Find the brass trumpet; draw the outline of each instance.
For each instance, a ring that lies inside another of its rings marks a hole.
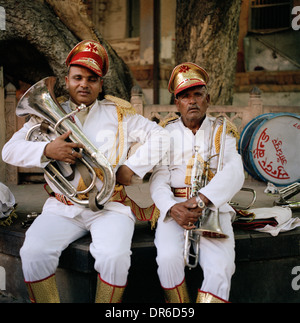
[[[47,77],[33,85],[21,98],[16,108],[16,112],[17,116],[35,115],[44,121],[36,125],[29,130],[26,136],[26,140],[35,141],[50,141],[49,133],[53,136],[59,136],[71,129],[71,134],[69,137],[72,142],[83,144],[84,148],[80,151],[84,157],[78,160],[76,167],[87,174],[85,181],[88,188],[80,192],[73,186],[62,171],[63,168],[67,168],[65,163],[53,161],[49,163],[44,169],[45,174],[54,185],[68,198],[75,203],[90,208],[94,211],[102,209],[104,204],[109,200],[114,190],[115,184],[115,176],[113,168],[104,155],[99,151],[70,118],[77,112],[86,107],[82,104],[77,110],[67,115],[56,99],[54,93],[55,77]],[[103,175],[103,185],[99,192],[95,184],[97,176],[93,168],[100,168]],[[89,199],[85,200],[78,198],[78,194],[85,194],[89,192]],[[47,125],[47,129],[43,134],[41,128],[43,123]]]
[[[211,132],[210,137],[209,156],[205,164],[205,168],[203,172],[203,167],[198,159],[198,151],[199,147],[195,147],[194,166],[193,164],[191,183],[191,191],[190,198],[191,198],[197,195],[200,188],[206,186],[208,182],[208,174],[210,167],[211,158],[218,157],[217,168],[217,172],[221,170],[223,166],[223,159],[224,155],[226,131],[227,122],[226,117],[220,116],[215,119]],[[197,221],[195,229],[185,230],[185,235],[184,258],[186,266],[190,268],[194,268],[197,266],[199,258],[199,251],[200,237],[203,236],[213,238],[228,238],[228,236],[222,232],[219,221],[219,210],[214,211],[207,208],[203,212],[201,218]],[[213,139],[216,126],[220,121],[223,126],[221,137],[220,150],[218,154],[212,155]],[[194,243],[195,254],[190,252],[190,247],[191,243]],[[190,262],[190,258],[194,259],[193,263]]]

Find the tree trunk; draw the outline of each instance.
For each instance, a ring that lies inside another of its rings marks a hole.
[[[64,83],[64,79],[66,72],[65,60],[70,50],[80,41],[87,38],[98,40],[107,49],[110,63],[109,72],[105,77],[103,89],[105,94],[111,94],[129,100],[132,87],[134,83],[133,78],[127,66],[106,41],[94,30],[86,12],[86,8],[81,0],[57,1],[48,0],[51,5],[42,1],[12,0],[0,0],[0,6],[4,7],[6,15],[6,30],[0,32],[0,66],[4,66],[4,73],[7,80],[18,87],[17,81],[22,81],[31,84],[35,83],[44,77],[51,75],[55,75],[58,79],[57,88],[57,95],[66,94]],[[72,4],[72,12],[73,22],[76,21],[71,28],[67,27],[73,24],[68,14],[70,9],[70,4]],[[61,17],[68,17],[70,19],[57,19]],[[57,3],[61,4],[60,8]]]
[[[195,63],[206,69],[210,77],[210,81],[208,86],[211,97],[212,104],[217,105],[223,105],[232,104],[233,94],[233,90],[235,79],[238,44],[238,31],[241,0],[220,1],[221,0],[188,0],[177,0],[176,35],[176,44],[175,57],[177,64],[189,61]]]

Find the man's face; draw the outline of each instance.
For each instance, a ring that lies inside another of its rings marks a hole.
[[[94,102],[102,91],[103,80],[99,76],[88,69],[84,67],[75,65],[70,67],[68,76],[65,77],[66,86],[69,93],[72,101],[77,105],[84,104],[88,106]]]
[[[198,121],[202,120],[205,115],[210,101],[210,97],[205,86],[197,86],[189,89],[185,90],[178,94],[178,96],[175,100],[175,103],[185,125],[186,125],[191,121]]]

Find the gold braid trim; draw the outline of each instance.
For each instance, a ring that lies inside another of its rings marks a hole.
[[[172,116],[174,117],[172,117],[165,119],[161,120],[159,123],[160,126],[164,128],[169,122],[176,120],[180,117],[177,116],[177,117]]]
[[[116,156],[116,160],[114,164],[113,163],[113,168],[114,168],[118,165],[120,158],[123,154],[124,146],[124,140],[123,121],[123,115],[121,108],[117,107],[118,125],[118,130],[116,134],[115,141],[116,143],[117,139],[117,138],[119,134],[119,142],[118,146],[120,147],[118,155]],[[117,153],[118,147],[116,147],[112,149],[112,153],[113,152]],[[111,159],[112,161],[112,158]]]
[[[227,119],[226,134],[227,134],[232,136],[236,138],[237,144],[239,139],[239,134],[237,129],[235,125],[229,121]],[[186,170],[185,184],[190,186],[191,182],[191,175],[194,162],[194,155],[188,162]],[[220,150],[220,141],[223,128],[222,124],[217,130],[214,141],[216,153],[218,154]],[[208,173],[208,181],[210,181],[214,176],[214,174],[209,168]],[[201,156],[198,156],[198,159],[202,166],[204,164],[204,169],[206,168],[206,164],[203,160]]]
[[[117,97],[110,95],[105,95],[105,99],[114,103],[116,106],[120,114],[121,112],[122,116],[127,116],[125,115],[130,114],[132,115],[136,114],[136,110],[133,107],[130,102],[127,101]]]
[[[117,97],[110,95],[105,95],[105,99],[112,102],[116,105],[118,120],[118,130],[116,134],[116,136],[115,143],[117,140],[118,135],[119,137],[119,146],[120,146],[118,155],[117,155],[115,163],[114,162],[113,167],[117,167],[115,166],[118,165],[120,158],[123,154],[124,148],[124,140],[123,121],[123,117],[128,115],[135,115],[136,111],[131,104],[127,101]],[[116,153],[118,149],[118,147],[116,147],[112,149],[112,153]],[[112,157],[111,160],[113,159]]]
[[[238,141],[240,136],[238,131],[235,125],[228,120],[227,121],[226,130],[226,134],[230,135],[235,138],[238,146]],[[216,153],[219,153],[220,149],[220,140],[223,128],[223,125],[221,125],[218,129],[216,133],[215,140],[215,145]]]

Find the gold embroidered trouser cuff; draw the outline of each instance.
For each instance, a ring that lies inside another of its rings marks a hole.
[[[115,286],[107,283],[101,279],[99,275],[98,274],[97,285],[95,300],[95,303],[121,303],[122,301],[123,294],[125,290],[126,286]]]
[[[56,282],[55,275],[52,275],[42,280],[33,282],[26,282],[27,287],[31,303],[60,303],[59,294],[57,288]]]
[[[208,292],[204,292],[200,290],[198,290],[198,293],[196,303],[227,303],[229,302],[216,296]]]
[[[165,299],[166,303],[190,303],[190,301],[189,296],[186,284],[184,279],[184,281],[182,283],[174,288],[166,289],[164,287]]]

